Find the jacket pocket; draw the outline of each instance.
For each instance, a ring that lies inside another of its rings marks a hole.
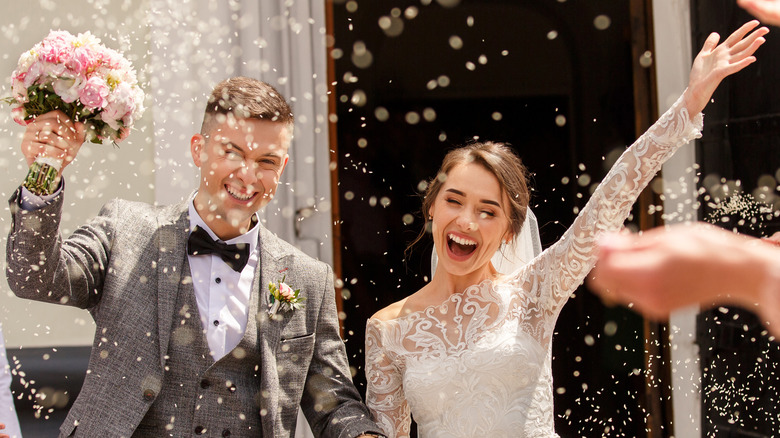
[[[285,343],[296,343],[301,341],[302,340],[311,339],[312,343],[313,346],[314,337],[315,333],[309,333],[311,334],[297,335],[288,337],[282,336],[281,340],[280,341],[280,346],[284,344]]]
[[[293,386],[298,385],[302,386],[306,378],[313,354],[315,341],[315,333],[280,340],[276,354],[277,364],[277,370],[279,375],[280,381]]]

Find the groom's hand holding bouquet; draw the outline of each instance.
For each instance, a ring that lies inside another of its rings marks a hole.
[[[4,100],[13,106],[12,113],[15,121],[27,127],[22,143],[22,151],[31,169],[23,184],[29,190],[38,195],[51,194],[57,189],[62,170],[73,160],[85,139],[100,144],[106,139],[116,143],[126,138],[134,122],[144,111],[143,102],[144,94],[138,85],[136,75],[130,63],[120,53],[101,45],[99,40],[88,32],[74,36],[65,31],[51,31],[47,37],[30,50],[21,55],[17,68],[11,76],[13,96]]]
[[[81,122],[75,122],[60,110],[54,110],[35,117],[28,123],[21,144],[21,148],[30,170],[23,184],[30,191],[38,195],[45,195],[53,193],[58,186],[60,176],[65,167],[73,161],[85,139],[85,124]]]

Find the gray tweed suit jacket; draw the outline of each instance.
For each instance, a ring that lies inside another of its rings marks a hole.
[[[96,331],[87,374],[81,391],[61,428],[61,436],[130,437],[159,393],[174,319],[176,296],[182,288],[191,287],[191,279],[181,276],[185,262],[189,222],[186,202],[171,206],[157,207],[142,203],[116,200],[105,205],[98,216],[64,240],[58,235],[64,195],[60,193],[50,205],[36,211],[25,211],[19,208],[20,189],[10,199],[13,222],[7,245],[7,278],[12,291],[19,297],[88,309],[96,323]],[[261,294],[257,319],[258,342],[262,357],[262,373],[260,407],[263,435],[267,437],[293,436],[299,404],[302,408],[316,436],[353,437],[365,432],[379,433],[351,380],[344,344],[339,335],[332,274],[328,266],[307,256],[262,227],[259,240],[260,261],[253,287]],[[305,308],[269,317],[266,311],[269,297],[267,285],[282,279],[306,296]]]

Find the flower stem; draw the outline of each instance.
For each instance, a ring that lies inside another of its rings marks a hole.
[[[48,159],[39,157],[30,167],[23,184],[29,191],[39,196],[52,194],[57,188],[59,168],[60,166],[57,160]]]

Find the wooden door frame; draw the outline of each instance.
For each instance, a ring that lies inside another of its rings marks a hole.
[[[342,290],[343,286],[342,279],[343,270],[342,265],[341,249],[343,245],[341,225],[339,184],[338,151],[337,112],[337,103],[336,88],[337,80],[335,76],[335,61],[331,53],[335,43],[334,14],[334,0],[325,0],[326,38],[326,52],[328,99],[328,122],[329,154],[331,209],[331,220],[333,244],[333,259],[334,283],[336,295],[336,303],[340,321],[339,325],[342,338],[344,338],[344,325],[341,318],[344,314]]]

